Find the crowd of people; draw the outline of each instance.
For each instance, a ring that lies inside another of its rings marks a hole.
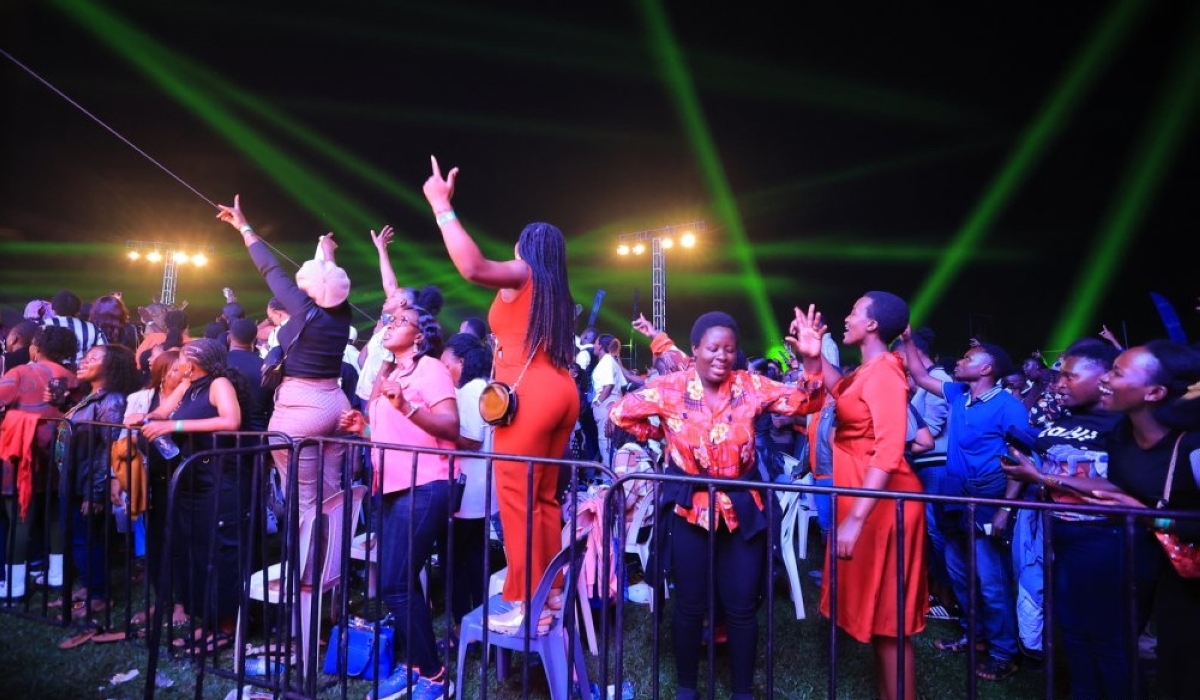
[[[565,236],[551,223],[533,222],[520,232],[511,260],[486,258],[452,207],[459,172],[433,161],[423,190],[451,261],[463,279],[496,292],[486,316],[461,319],[456,334],[445,331],[437,286],[400,286],[388,256],[392,227],[369,233],[378,254],[384,299],[380,319],[360,343],[352,325],[351,280],[336,262],[334,234],[320,236],[314,257],[291,274],[253,230],[237,196],[217,216],[236,230],[273,296],[261,323],[251,320],[229,289],[221,315],[194,338],[182,308],[136,323],[118,292],[101,295],[88,306],[70,290],[26,306],[25,320],[6,329],[0,393],[5,538],[0,599],[25,597],[28,581],[71,591],[60,604],[104,611],[110,602],[105,516],[115,507],[147,512],[147,559],[156,591],[164,559],[175,576],[169,621],[204,618],[183,648],[212,651],[231,641],[242,576],[248,461],[238,456],[198,461],[180,482],[171,512],[165,508],[172,472],[192,454],[234,445],[233,431],[270,432],[273,440],[355,436],[375,444],[362,471],[380,511],[372,536],[380,551],[380,595],[403,642],[403,664],[379,686],[381,698],[411,689],[412,697],[435,700],[454,693],[418,572],[435,553],[459,571],[448,605],[456,621],[483,602],[487,581],[482,562],[496,514],[509,572],[486,624],[496,634],[548,629],[565,604],[564,581],[555,582],[544,610],[526,610],[527,596],[563,545],[562,476],[551,460],[572,457],[627,471],[628,452],[683,480],[663,482],[657,534],[670,537],[664,558],[705,574],[673,576],[672,636],[678,700],[700,698],[701,644],[711,626],[728,645],[732,698],[754,698],[763,576],[768,569],[772,498],[766,489],[721,486],[722,480],[790,482],[804,474],[850,493],[818,496],[817,536],[823,545],[820,610],[851,638],[873,647],[879,698],[916,700],[920,677],[913,645],[932,610],[959,611],[960,633],[932,641],[943,652],[978,651],[977,678],[1001,682],[1060,639],[1073,699],[1140,697],[1146,689],[1132,638],[1152,627],[1157,633],[1158,687],[1166,697],[1194,697],[1186,668],[1200,648],[1200,583],[1176,572],[1155,540],[1156,531],[1200,541],[1200,522],[1154,518],[1150,509],[1200,510],[1200,350],[1158,338],[1124,349],[1108,331],[1073,343],[1051,367],[1035,352],[1019,367],[1000,343],[973,337],[961,358],[938,357],[932,328],[910,328],[907,302],[891,291],[867,290],[846,313],[839,343],[817,307],[797,308],[784,329],[786,355],[746,354],[735,317],[717,310],[698,317],[684,349],[641,317],[632,326],[648,338],[654,366],[644,374],[626,366],[616,334],[575,328]],[[352,450],[334,439],[304,446],[293,465],[286,450],[276,450],[273,467],[304,513],[343,489]],[[478,402],[490,378],[512,386],[520,408],[509,422],[485,423]],[[40,531],[42,505],[71,509],[69,562],[63,527]],[[438,451],[494,452],[514,459],[451,458]],[[902,498],[906,493],[985,499],[978,503]],[[1148,510],[1126,519],[1087,505]],[[99,633],[85,628],[62,642],[67,649]],[[157,536],[170,524],[178,536],[168,553]],[[129,478],[130,449],[135,444],[142,478]],[[277,389],[262,386],[273,365],[281,365]],[[1047,610],[1046,575],[1053,577],[1052,608]]]

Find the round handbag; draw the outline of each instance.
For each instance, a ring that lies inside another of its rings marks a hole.
[[[517,394],[514,388],[503,382],[490,381],[482,391],[479,398],[479,409],[481,416],[486,423],[495,426],[508,426],[514,419],[518,404]]]

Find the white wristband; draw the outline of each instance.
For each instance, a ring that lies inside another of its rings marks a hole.
[[[247,225],[243,226],[239,229],[242,235],[247,235],[254,234],[254,231],[251,226],[247,224]]]

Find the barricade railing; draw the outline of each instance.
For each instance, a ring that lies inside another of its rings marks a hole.
[[[758,489],[772,507],[766,508],[768,559],[765,567],[765,666],[756,670],[756,686],[764,689],[766,698],[776,696],[776,678],[783,669],[793,669],[800,659],[790,656],[796,651],[776,645],[776,631],[784,622],[776,621],[776,587],[778,560],[773,554],[780,544],[780,511],[774,507],[780,494],[792,492],[833,498],[833,517],[828,539],[836,541],[839,496],[881,498],[876,508],[889,508],[894,519],[894,546],[900,547],[906,535],[903,515],[905,503],[914,502],[961,506],[972,523],[980,507],[1007,506],[1037,511],[1043,531],[1044,614],[1046,622],[1044,676],[1044,697],[1055,697],[1056,650],[1053,639],[1055,589],[1050,536],[1058,523],[1052,513],[1061,511],[1104,516],[1123,524],[1126,570],[1113,573],[1122,576],[1130,593],[1124,614],[1129,623],[1129,645],[1136,645],[1137,625],[1136,580],[1133,569],[1134,535],[1144,531],[1137,519],[1146,517],[1146,509],[1051,502],[955,497],[917,493],[841,488],[808,484],[712,479],[655,472],[637,472],[617,477],[597,463],[567,459],[552,459],[463,450],[444,450],[368,442],[357,438],[317,438],[293,440],[282,434],[256,433],[221,433],[234,440],[236,446],[196,453],[180,464],[171,478],[167,511],[173,511],[189,484],[189,478],[209,460],[236,465],[231,469],[217,471],[211,487],[219,494],[223,480],[234,478],[238,519],[236,525],[237,624],[235,638],[241,640],[265,640],[267,667],[278,665],[280,673],[263,676],[248,674],[245,659],[244,649],[214,649],[210,655],[206,645],[198,644],[196,690],[200,693],[209,675],[233,681],[239,689],[248,684],[290,697],[315,697],[335,684],[342,696],[354,693],[346,674],[321,675],[323,655],[318,653],[319,642],[304,649],[304,659],[293,658],[293,639],[302,635],[294,620],[304,583],[297,567],[285,567],[277,598],[280,604],[252,603],[250,595],[251,573],[268,570],[273,563],[301,561],[298,460],[303,449],[317,449],[319,474],[330,468],[336,473],[344,495],[353,484],[372,485],[377,470],[382,484],[389,470],[408,469],[410,481],[415,481],[418,455],[431,454],[446,458],[451,476],[457,472],[458,460],[479,459],[486,460],[485,513],[493,513],[493,462],[500,461],[523,463],[526,468],[526,494],[532,490],[535,464],[560,470],[560,492],[573,495],[563,500],[566,506],[562,521],[569,532],[577,532],[581,505],[588,485],[583,475],[598,473],[609,487],[603,496],[601,524],[604,530],[601,572],[614,571],[619,588],[624,589],[629,580],[633,558],[625,555],[627,533],[623,498],[626,490],[644,482],[651,484],[656,498],[651,538],[651,560],[659,570],[668,554],[669,528],[683,521],[673,514],[673,504],[662,502],[662,485],[678,481],[697,489],[707,489],[711,499],[717,490]],[[161,571],[146,570],[142,611],[154,610],[146,634],[150,657],[144,696],[151,699],[155,692],[155,673],[162,650],[176,654],[175,643],[178,631],[182,639],[214,631],[220,613],[216,607],[215,589],[222,581],[215,538],[208,538],[209,555],[186,562],[187,567],[172,566],[175,538],[180,537],[169,518],[163,533],[147,532],[147,547],[151,547],[153,538],[159,537]],[[387,532],[379,529],[379,512],[383,496],[373,491],[363,500],[361,517],[353,520],[351,509],[341,508],[342,526],[336,530],[342,539],[338,561],[333,564],[340,583],[327,608],[319,605],[319,595],[312,596],[308,637],[313,640],[329,630],[316,613],[328,609],[335,620],[344,623],[353,612],[377,621],[384,614],[383,585],[372,590],[364,584],[361,604],[356,593],[352,599],[350,588],[358,587],[355,576],[360,567],[369,567],[369,562],[360,563],[350,555],[355,537],[368,532],[376,555],[401,547],[401,543],[389,541]],[[645,649],[626,650],[625,643],[632,619],[623,594],[606,599],[607,586],[598,586],[601,608],[614,614],[599,614],[598,633],[599,656],[591,661],[598,667],[591,675],[602,689],[609,685],[621,686],[626,680],[627,652],[636,651],[639,657],[639,697],[661,698],[663,678],[671,678],[671,669],[662,667],[661,629],[668,614],[665,604],[650,606],[651,648],[649,673],[640,673],[645,664]],[[60,591],[62,611],[49,607],[54,591],[47,590],[40,598],[28,590],[23,599],[10,600],[5,612],[68,627],[72,620],[70,597],[74,581],[73,560],[69,549],[64,547],[66,570]],[[843,692],[841,680],[843,656],[839,651],[840,640],[836,623],[838,605],[837,588],[840,561],[835,557],[829,560],[825,584],[831,586],[829,598],[831,617],[817,624],[827,625],[828,665],[822,676],[826,697],[838,697]],[[61,488],[61,497],[50,488],[35,492],[39,506],[37,516],[45,533],[60,525],[67,542],[74,534],[75,519],[66,517],[81,506],[74,488]],[[446,557],[454,549],[453,513],[449,512],[439,534],[446,546],[438,551],[441,591],[446,610],[434,622],[444,642],[449,642],[455,621],[450,612],[452,587],[457,573],[455,563]],[[203,568],[208,587],[201,610],[189,610],[189,623],[183,631],[167,625],[176,597],[178,576],[196,573]],[[288,473],[284,511],[277,536],[267,535],[263,523],[267,506],[266,485],[276,452],[286,458]],[[116,569],[125,575],[123,615],[115,628],[127,630],[130,638],[138,637],[131,618],[135,608],[133,577],[133,536],[130,527],[124,535],[126,558],[119,566],[109,566],[106,575]],[[75,454],[77,436],[91,430],[114,431],[122,426],[53,420],[65,454]],[[590,601],[579,601],[578,586],[566,586],[565,623],[570,631],[569,638],[574,645],[581,620],[577,604],[582,602],[582,614],[592,615]],[[101,545],[105,554],[113,549],[110,527],[100,531],[90,527],[80,540],[84,569],[88,570],[95,545]],[[980,610],[975,595],[962,602],[970,639],[964,657],[968,671],[974,667],[976,653],[974,644]],[[311,546],[313,572],[326,569],[324,541],[328,523],[316,525]],[[897,581],[897,620],[905,620],[904,579],[927,573],[905,571],[903,557],[898,557],[894,575]],[[348,658],[346,624],[340,625],[340,634],[328,640],[338,668],[344,669]],[[966,529],[968,575],[973,579],[977,570],[975,543],[987,535],[972,528]],[[645,575],[655,577],[653,589],[657,604],[666,602],[671,573],[645,571]],[[717,596],[714,571],[704,572],[708,585],[708,616],[714,637]],[[472,691],[479,697],[487,698],[489,691],[487,664],[480,665]],[[715,644],[708,644],[708,688],[721,685],[712,672],[716,667]],[[483,547],[483,576],[489,580],[496,567],[491,546]],[[1159,510],[1153,515],[1192,521],[1200,517],[1199,512]],[[405,571],[410,589],[415,586],[426,561],[416,562]],[[963,690],[965,697],[978,697],[976,674],[967,672]],[[341,445],[345,456],[339,463],[326,465],[327,447]],[[521,690],[527,698],[532,685],[529,664],[522,665]],[[114,629],[114,610],[106,608],[98,624],[106,630]],[[221,503],[214,497],[208,519],[219,523]],[[479,581],[483,591],[482,604],[486,616],[489,607],[488,580]],[[113,510],[106,498],[98,514],[108,524]],[[95,465],[94,455],[99,445],[95,444],[79,454]],[[526,602],[531,598],[535,583],[530,579],[522,596]],[[323,479],[317,478],[318,503],[325,497]],[[10,527],[7,539],[8,551],[13,551],[15,528]],[[532,518],[525,518],[525,538],[532,538]],[[903,664],[899,664],[898,691],[904,687]],[[398,649],[397,661],[409,664],[412,659]],[[448,652],[443,659],[449,669],[457,660]],[[372,696],[378,695],[378,678],[370,683]],[[905,631],[900,623],[895,636],[903,643]],[[404,547],[411,551],[414,545],[412,530]],[[1131,663],[1136,663],[1137,655],[1135,647],[1128,649]],[[398,635],[411,636],[412,628],[394,630]],[[121,590],[119,585],[108,586],[109,595]],[[716,537],[709,532],[710,556]],[[72,475],[72,465],[65,464],[65,474]],[[527,569],[533,559],[527,547]],[[580,696],[587,697],[587,688],[579,688]],[[409,500],[410,516],[416,506]],[[135,440],[134,433],[120,439]],[[532,511],[532,503],[527,503],[527,512]],[[52,518],[52,513],[58,513],[57,523]],[[54,500],[61,500],[60,507],[55,507]],[[56,470],[53,461],[46,467]],[[811,667],[812,658],[804,662]]]

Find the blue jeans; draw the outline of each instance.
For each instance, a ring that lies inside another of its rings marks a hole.
[[[935,581],[945,586],[951,585],[945,562],[945,539],[937,524],[934,503],[930,502],[926,504],[926,518],[927,540],[929,546],[926,561],[930,577]],[[940,465],[922,466],[915,471],[926,494],[941,494],[946,468],[943,461]],[[947,605],[951,601],[941,601]]]
[[[1030,652],[1041,652],[1043,648],[1044,610],[1044,596],[1042,510],[1020,509],[1011,515],[1012,549],[1012,562],[1016,587],[1016,609],[1018,633],[1023,647]]]
[[[816,510],[816,515],[818,524],[822,537],[827,537],[828,533],[831,528],[832,518],[832,502],[830,494],[818,493],[813,494]],[[814,486],[833,487],[833,480],[832,476],[823,476],[819,477],[814,474],[813,483]]]
[[[977,571],[974,580],[968,576],[968,539],[965,531],[946,538],[945,560],[952,586],[960,604],[967,608],[973,586],[979,593],[976,614],[983,627],[978,633],[988,643],[990,656],[1001,661],[1010,661],[1018,655],[1015,616],[1015,596],[1008,566],[1006,561],[1011,555],[1000,542],[978,531],[975,543]]]
[[[383,495],[381,504],[380,571],[381,598],[394,617],[394,633],[406,642],[407,657],[400,660],[426,676],[434,676],[443,666],[438,656],[430,609],[420,583],[419,574],[434,550],[436,542],[444,536],[448,518],[449,484],[444,478],[433,482],[395,493]]]
[[[1052,527],[1052,542],[1054,554],[1054,603],[1056,620],[1060,628],[1071,685],[1071,697],[1075,700],[1095,700],[1102,698],[1144,697],[1142,682],[1139,678],[1138,691],[1131,695],[1131,670],[1137,666],[1137,658],[1129,656],[1129,592],[1125,578],[1124,527],[1101,523],[1074,523],[1055,520]],[[1139,546],[1135,551],[1135,573],[1138,595],[1135,620],[1138,631],[1143,629],[1148,619],[1154,592],[1154,550]]]

